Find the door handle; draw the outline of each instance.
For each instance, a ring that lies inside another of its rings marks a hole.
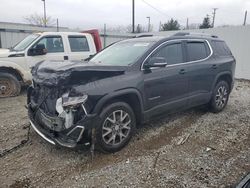
[[[212,69],[217,69],[218,66],[215,64],[213,64],[212,67]]]
[[[185,69],[181,69],[179,72],[179,74],[185,74],[186,72],[186,70]]]
[[[69,59],[68,56],[64,56],[64,60],[68,60]]]

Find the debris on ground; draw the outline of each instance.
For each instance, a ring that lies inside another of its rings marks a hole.
[[[43,140],[31,129],[30,134],[30,142],[0,158],[0,177],[1,187],[173,187],[177,188],[188,187],[231,187],[237,184],[250,170],[250,81],[237,81],[230,97],[229,104],[223,112],[215,114],[199,109],[194,109],[156,119],[146,124],[140,128],[127,146],[119,152],[112,154],[104,154],[96,151],[92,161],[89,150],[72,150],[53,146]],[[26,100],[26,94],[24,90],[21,96],[5,99],[0,99],[0,151],[12,148],[27,138],[27,128],[23,129],[29,122],[27,116],[27,111],[24,107]]]

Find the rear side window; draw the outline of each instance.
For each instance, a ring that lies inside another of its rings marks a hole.
[[[213,41],[215,54],[219,56],[228,56],[232,55],[232,54],[230,50],[224,41]]]
[[[68,39],[69,39],[70,47],[72,52],[78,52],[89,51],[89,47],[87,39],[85,36],[69,36]]]
[[[168,65],[180,63],[181,63],[185,62],[183,60],[182,48],[182,44],[180,43],[175,43],[173,44],[168,44],[168,45],[163,47],[154,55],[152,56],[157,57],[164,57],[167,61]]]
[[[209,56],[210,52],[210,51],[206,43],[201,41],[189,41],[191,42],[187,42],[187,52],[189,60],[190,61],[195,61],[204,59]]]

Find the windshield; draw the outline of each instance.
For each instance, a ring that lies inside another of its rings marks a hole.
[[[139,41],[123,41],[125,42],[120,42],[113,45],[105,49],[92,58],[90,61],[95,63],[99,63],[103,65],[125,66],[131,65],[131,64],[135,63],[137,59],[143,55],[146,51],[148,49],[152,46],[154,42],[150,41],[151,42]]]
[[[26,49],[31,43],[39,37],[39,35],[37,34],[33,34],[26,37],[26,38],[21,41],[14,47],[13,48],[12,50],[17,51],[22,51]]]

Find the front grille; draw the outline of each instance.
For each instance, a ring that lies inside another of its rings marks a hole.
[[[56,111],[56,102],[58,98],[60,98],[63,93],[63,90],[60,89],[55,87],[56,88],[52,88],[36,84],[33,92],[32,93],[32,97],[31,95],[32,102],[38,105],[41,104],[39,108],[43,110],[42,111],[51,116],[53,116],[58,115]]]

